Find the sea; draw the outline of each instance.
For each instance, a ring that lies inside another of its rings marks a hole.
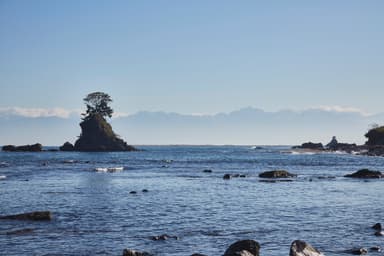
[[[221,256],[233,242],[245,239],[255,239],[261,246],[260,255],[271,256],[288,256],[291,243],[298,239],[306,241],[326,255],[332,256],[344,255],[346,250],[357,248],[384,247],[384,237],[375,236],[372,227],[375,223],[384,222],[384,179],[362,180],[343,177],[362,168],[384,171],[384,158],[364,156],[337,152],[294,152],[287,146],[197,146],[177,145],[173,146],[136,146],[142,151],[132,152],[92,153],[76,152],[42,152],[36,153],[0,152],[0,216],[35,211],[52,211],[52,221],[40,221],[0,220],[0,255],[44,255],[48,256],[91,255],[122,255],[125,248],[148,252],[160,256],[188,256],[196,252],[210,256]],[[297,177],[274,182],[259,177],[260,172],[281,169],[298,175]],[[157,241],[151,238],[167,233],[170,239]],[[228,180],[222,179],[226,173],[234,176]],[[384,252],[369,252],[369,255],[384,255]],[[28,232],[16,232],[27,228]]]

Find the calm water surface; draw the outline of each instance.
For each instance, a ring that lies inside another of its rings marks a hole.
[[[341,251],[359,246],[384,246],[384,238],[374,236],[370,227],[377,222],[384,222],[383,180],[366,181],[342,178],[347,174],[362,168],[369,168],[382,171],[384,167],[384,158],[359,156],[346,154],[285,154],[286,147],[266,147],[255,149],[248,146],[141,146],[146,151],[118,153],[84,153],[70,152],[12,153],[0,152],[0,215],[5,215],[40,210],[51,210],[55,219],[50,222],[31,222],[0,220],[0,255],[121,255],[124,248],[149,251],[155,255],[187,256],[198,252],[213,256],[220,256],[230,244],[241,239],[255,239],[261,244],[261,255],[276,256],[288,256],[290,243],[297,238],[307,241],[328,255],[342,255]],[[284,169],[299,175],[291,182],[265,183],[258,178],[258,173],[275,169]],[[93,170],[101,167],[124,167],[123,172],[109,173],[98,173]],[[164,241],[152,241],[149,237],[166,233],[180,238]],[[34,232],[23,235],[6,235],[8,231],[31,228]],[[246,178],[221,179],[225,173],[245,174]],[[213,173],[204,173],[204,169],[211,169]],[[369,253],[373,255],[384,255],[383,253]],[[129,193],[137,190],[137,194]],[[147,193],[141,191],[147,189]]]

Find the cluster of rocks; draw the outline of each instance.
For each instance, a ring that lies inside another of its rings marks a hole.
[[[254,240],[240,240],[230,245],[226,251],[225,251],[223,256],[260,256],[260,244]],[[290,247],[289,256],[324,256],[321,252],[304,241],[300,240],[294,240]],[[26,221],[48,221],[52,220],[52,213],[49,211],[36,211],[34,212],[30,212],[14,215],[0,216],[0,219],[4,219]],[[124,249],[123,256],[151,256],[152,254],[148,252],[142,252],[130,249]],[[164,241],[170,239],[179,240],[179,237],[165,234],[162,235],[149,237],[152,241]],[[34,232],[34,230],[29,228],[9,231],[4,234],[8,235],[23,235]],[[354,248],[344,251],[344,252],[356,255],[361,255],[365,254],[369,251],[364,248]],[[376,223],[372,228],[376,231],[375,236],[383,236],[382,227],[381,223]],[[381,250],[380,246],[370,247],[370,251],[380,252]],[[196,253],[190,256],[208,256],[204,254]]]
[[[260,256],[260,245],[257,241],[253,240],[241,240],[236,242],[229,246],[227,250],[224,252],[223,256]],[[292,242],[290,249],[289,256],[323,256],[323,254],[309,244],[300,240],[296,240]],[[145,252],[141,252],[129,249],[125,249],[123,252],[123,256],[151,256],[152,254]],[[195,253],[190,256],[207,256],[207,255],[199,253]]]
[[[354,143],[351,144],[347,143],[342,143],[338,142],[335,136],[333,136],[332,140],[327,144],[325,146],[321,143],[306,142],[302,144],[299,146],[294,146],[293,149],[305,149],[309,150],[328,151],[342,151],[350,153],[355,152],[360,152],[364,150],[367,150],[368,147],[365,145],[358,145]]]
[[[27,145],[18,146],[10,145],[6,145],[2,147],[3,152],[4,151],[15,152],[39,152],[43,151],[43,146],[39,143],[35,143],[37,144]]]
[[[111,126],[104,118],[104,117],[98,114],[95,114],[87,118],[80,123],[81,129],[81,134],[79,138],[74,145],[69,142],[65,142],[59,149],[61,151],[76,151],[97,152],[101,151],[105,152],[116,151],[134,151],[138,150],[133,146],[129,145],[117,135],[113,131]],[[44,150],[41,144],[37,143],[38,144],[20,146],[8,145],[2,147],[2,151],[21,152],[40,152]],[[51,151],[58,151],[56,150],[48,150]]]

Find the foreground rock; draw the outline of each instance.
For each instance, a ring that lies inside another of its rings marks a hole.
[[[42,145],[38,143],[31,145],[16,146],[12,145],[7,145],[2,147],[3,152],[4,151],[17,152],[41,152],[42,150]]]
[[[355,178],[366,179],[383,178],[383,174],[379,171],[374,171],[367,169],[362,169],[354,173],[346,175],[343,177]]]
[[[48,221],[52,220],[52,215],[50,211],[34,211],[36,212],[32,212],[14,215],[2,216],[0,216],[0,219],[22,220],[39,221]]]
[[[293,241],[290,248],[290,252],[289,256],[323,256],[323,254],[309,244],[304,241],[298,240],[294,240],[296,241]]]
[[[242,240],[233,244],[225,251],[224,256],[259,256],[259,253],[260,247],[259,243],[253,240]]]
[[[151,254],[147,252],[141,252],[129,249],[124,249],[123,254],[123,256],[151,256]]]
[[[281,170],[272,170],[274,171],[269,171],[261,173],[259,175],[260,178],[290,178],[295,177],[298,175],[287,172],[289,171]]]
[[[76,142],[74,146],[75,151],[87,151],[91,152],[96,151],[134,151],[136,150],[133,146],[127,145],[127,143],[118,137],[113,131],[111,126],[100,114],[95,114],[88,117],[82,122],[80,124],[82,132],[80,138]]]

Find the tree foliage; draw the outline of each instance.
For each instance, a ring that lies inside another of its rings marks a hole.
[[[102,92],[94,92],[89,94],[83,99],[85,104],[87,108],[86,113],[83,113],[84,119],[86,119],[94,115],[98,114],[105,118],[106,117],[112,118],[113,110],[109,105],[112,101],[111,97],[107,94]]]

